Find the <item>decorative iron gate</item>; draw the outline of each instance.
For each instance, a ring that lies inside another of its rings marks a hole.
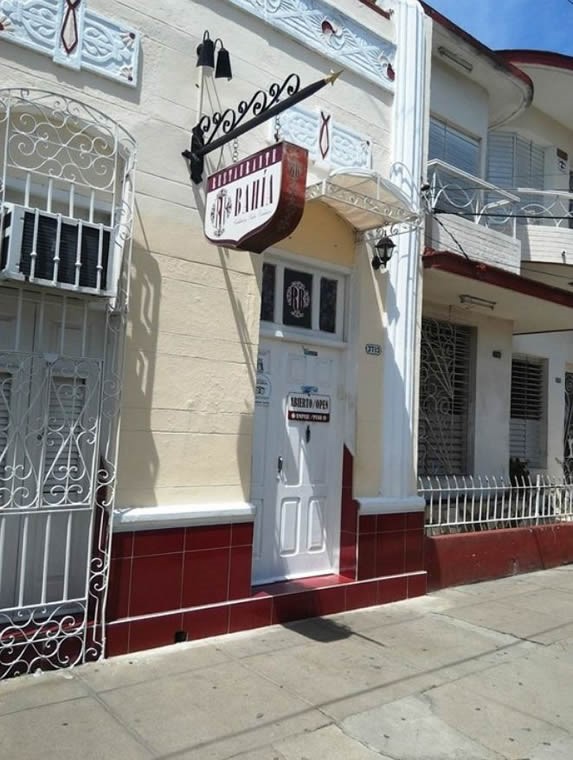
[[[565,372],[565,410],[564,433],[564,475],[568,483],[573,482],[573,373]]]
[[[418,445],[418,472],[422,475],[454,475],[467,473],[468,463],[468,445],[471,393],[472,328],[424,317],[422,321],[420,375]]]
[[[0,541],[0,678],[78,664],[102,656],[105,645],[105,611],[116,472],[118,420],[127,298],[127,273],[132,217],[134,143],[108,116],[66,97],[43,92],[0,91],[1,180],[0,185]]]

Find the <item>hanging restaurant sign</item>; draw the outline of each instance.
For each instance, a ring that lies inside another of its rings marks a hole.
[[[207,181],[204,228],[207,239],[216,245],[259,253],[286,237],[294,231],[301,219],[305,201],[308,152],[301,147],[285,142],[273,145],[230,166],[210,176]]]
[[[305,394],[289,394],[287,404],[287,415],[289,420],[294,421],[315,422],[330,423],[330,397],[325,395]]]

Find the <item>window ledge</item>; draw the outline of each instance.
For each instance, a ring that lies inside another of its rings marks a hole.
[[[231,503],[180,505],[161,505],[149,507],[134,507],[118,508],[114,510],[113,521],[113,532],[127,532],[168,528],[250,522],[254,521],[255,515],[255,506],[246,502]]]

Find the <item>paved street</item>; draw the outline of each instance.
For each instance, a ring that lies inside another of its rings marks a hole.
[[[451,589],[422,598],[301,623],[186,644],[57,673],[27,677],[0,684],[0,758],[56,760],[143,760],[150,757],[174,760],[381,760],[496,760],[571,760],[573,756],[573,566],[514,578]]]

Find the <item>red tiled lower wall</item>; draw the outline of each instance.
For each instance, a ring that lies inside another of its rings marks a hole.
[[[426,572],[359,582],[339,578],[337,583],[328,587],[308,588],[294,592],[274,595],[264,592],[247,599],[209,606],[193,610],[107,624],[107,657],[172,644],[179,633],[182,639],[196,640],[222,634],[258,628],[280,623],[392,602],[424,595],[426,591]]]
[[[374,515],[364,515],[359,517],[358,548],[358,569],[357,576],[360,580],[368,578],[424,571],[424,512],[411,512],[413,513]]]
[[[492,579],[553,567],[573,562],[573,523],[537,526],[432,537],[426,537],[426,561],[429,589],[435,589]]]
[[[115,534],[113,538],[107,611],[108,621],[250,597],[253,530],[252,523],[143,531]]]
[[[259,590],[253,596],[251,586],[253,526],[249,524],[167,529],[115,534],[113,539],[107,613],[108,655],[132,652],[174,643],[176,639],[195,639],[400,600],[427,593],[423,557],[423,517],[422,513],[359,517],[358,505],[352,496],[353,455],[345,448],[343,460],[340,567],[338,576],[283,584],[281,589]]]
[[[353,486],[353,457],[349,450],[344,446],[343,457],[342,488],[341,493],[341,522],[340,545],[340,574],[355,580],[357,576],[357,549],[358,527],[358,503],[352,498]]]

